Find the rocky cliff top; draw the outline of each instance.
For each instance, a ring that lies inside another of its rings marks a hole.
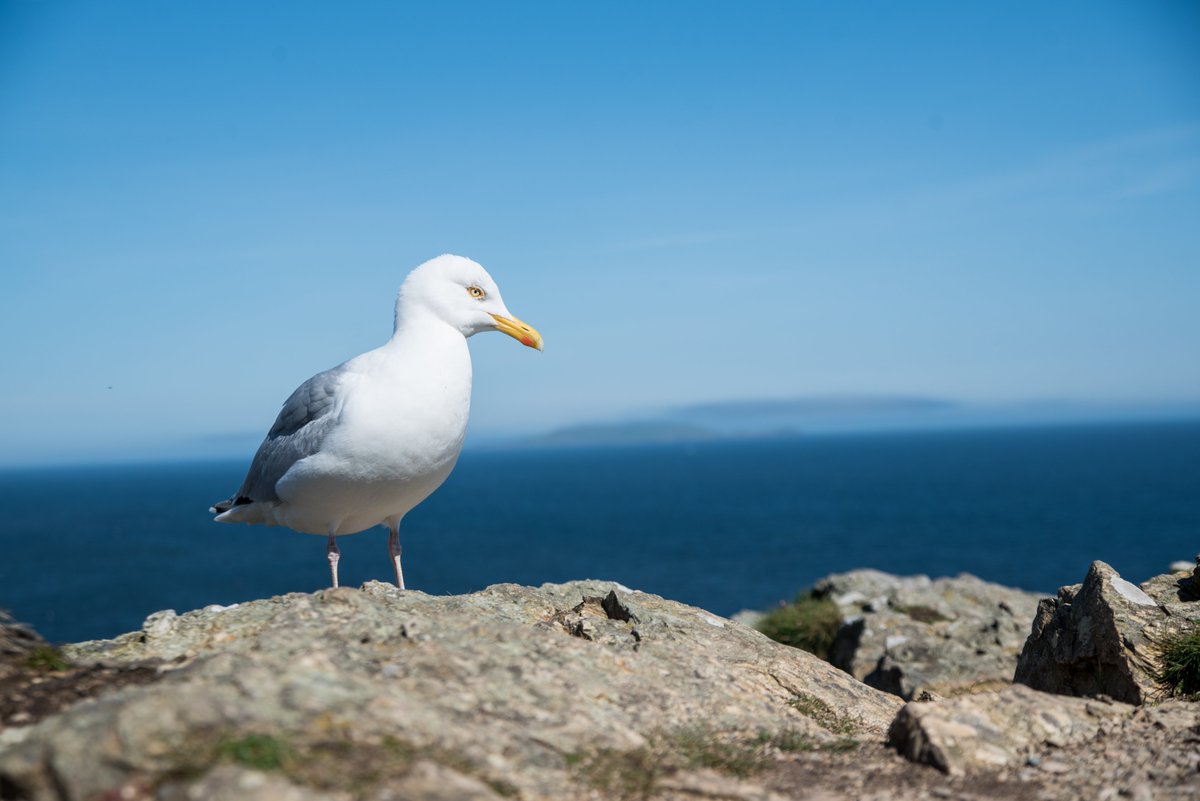
[[[605,781],[644,782],[660,765],[671,765],[673,781],[685,780],[692,769],[748,765],[780,751],[851,748],[859,739],[880,740],[901,701],[864,685],[812,655],[776,644],[754,630],[695,608],[603,582],[578,582],[532,588],[501,584],[467,596],[435,597],[374,582],[362,587],[292,595],[178,615],[167,611],[150,616],[140,633],[67,647],[69,658],[113,667],[157,665],[158,680],[78,704],[35,725],[0,732],[0,776],[20,797],[90,799],[121,786],[163,794],[245,751],[267,750],[266,763],[287,763],[297,784],[352,797],[384,798],[380,793],[420,782],[469,784],[478,797],[508,794],[530,799],[583,797],[603,790]]]
[[[1177,700],[1137,707],[1103,698],[1073,698],[1012,685],[908,704],[803,651],[780,645],[746,626],[679,603],[607,582],[583,581],[535,588],[501,584],[466,596],[434,597],[381,583],[148,617],[141,631],[53,650],[29,632],[1,625],[0,714],[0,798],[27,801],[178,801],[217,798],[233,801],[395,801],[401,799],[820,799],[1073,799],[1077,797],[1191,799],[1200,788],[1200,705]],[[887,627],[921,625],[934,662],[939,640],[954,648],[994,614],[1033,617],[996,586],[964,578],[970,600],[954,606],[960,590],[862,573],[863,599],[841,597],[842,605],[869,614],[886,658],[900,654]],[[1098,568],[1073,599],[1094,592],[1101,606],[1128,602],[1129,589]],[[1077,621],[1063,611],[1039,630],[1065,641]],[[980,647],[983,675],[994,673],[996,654]],[[1181,595],[1171,614],[1182,620],[1195,611]],[[1085,669],[1086,653],[1071,653],[1070,669]],[[1119,641],[1134,636],[1109,626]],[[916,676],[923,662],[904,663]]]

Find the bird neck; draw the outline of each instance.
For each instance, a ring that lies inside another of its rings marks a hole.
[[[394,321],[393,341],[412,335],[420,335],[440,327],[453,331],[453,327],[443,321],[433,313],[419,304],[413,303],[405,303],[402,295],[397,302]]]
[[[456,328],[449,324],[433,313],[415,304],[407,305],[398,304],[393,335],[385,347],[395,352],[423,352],[428,354],[467,351],[465,336]]]

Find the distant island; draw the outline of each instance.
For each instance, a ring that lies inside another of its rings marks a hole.
[[[531,446],[562,447],[705,441],[720,438],[720,434],[705,427],[680,422],[647,420],[605,424],[584,424],[566,427],[524,440],[522,444]]]
[[[984,404],[927,396],[889,395],[848,395],[761,399],[747,399],[702,403],[670,408],[637,419],[574,424],[517,440],[503,440],[503,447],[579,447],[697,442],[731,439],[765,439],[836,433],[932,430],[1031,425],[1153,421],[1200,418],[1200,404],[1138,404],[1092,403],[1067,400],[1041,400]]]

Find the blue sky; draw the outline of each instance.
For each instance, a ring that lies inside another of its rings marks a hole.
[[[547,349],[538,355],[497,334],[475,337],[474,437],[535,430],[703,401],[839,394],[916,394],[991,404],[1042,398],[1136,405],[1200,401],[1200,10],[1188,3],[354,3],[0,2],[0,335],[5,343],[0,462],[14,463],[239,453],[270,424],[281,400],[306,376],[380,343],[389,335],[394,292],[409,268],[444,251],[479,259],[498,280],[510,308],[544,332]]]

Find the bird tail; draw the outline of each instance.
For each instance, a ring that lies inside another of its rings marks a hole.
[[[260,503],[244,496],[239,496],[215,503],[209,508],[209,512],[215,515],[214,522],[229,523],[242,523],[274,525],[275,521],[270,515],[265,513],[264,506],[270,505]]]
[[[235,499],[228,499],[226,500],[217,502],[209,507],[209,513],[214,514],[220,514],[231,510],[236,504]]]

